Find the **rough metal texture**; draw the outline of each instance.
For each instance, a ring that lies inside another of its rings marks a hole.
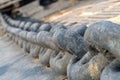
[[[44,52],[40,52],[39,55],[40,63],[45,66],[49,66],[48,67],[50,66],[50,62],[49,64],[51,53],[52,55],[54,51],[50,49],[48,49]],[[42,50],[41,49],[41,51],[42,51]]]
[[[71,62],[68,67],[68,80],[99,80],[100,79],[100,75],[103,69],[108,63],[107,59],[103,56],[104,55],[99,54],[91,58],[91,56],[88,52],[83,58],[85,59],[78,60],[75,58],[72,59]],[[84,60],[87,59],[89,60]]]
[[[17,28],[13,26],[9,25],[11,23],[7,24],[4,25],[7,27],[5,27],[7,31],[13,35],[17,36],[23,39],[24,40],[28,41],[32,43],[38,44],[43,47],[49,48],[55,50],[62,50],[70,52],[71,54],[75,54],[77,56],[81,58],[86,52],[87,52],[85,48],[86,48],[86,45],[84,43],[83,37],[82,37],[86,29],[86,26],[83,25],[79,26],[78,30],[73,29],[75,28],[70,29],[66,28],[63,26],[55,25],[57,26],[52,27],[52,24],[51,26],[47,24],[42,24],[44,25],[39,26],[39,32],[35,31],[33,31],[34,27],[36,29],[37,24],[36,26],[29,27],[29,31],[24,30],[24,26],[26,23],[27,22],[24,21],[20,22],[19,27],[20,28]],[[8,17],[6,17],[6,20],[10,18]],[[37,28],[38,30],[38,27]]]
[[[119,42],[120,36],[119,37],[120,31],[120,25],[118,24],[113,23],[108,21],[101,21],[93,24],[86,30],[84,38],[86,43],[88,47],[90,52],[94,55],[95,55],[99,52],[101,52],[108,60],[110,64],[107,66],[105,68],[102,73],[100,80],[114,80],[112,79],[119,80],[120,78],[118,77],[119,73],[120,65],[119,66],[120,62],[119,64],[120,54],[120,40]],[[114,60],[115,59],[117,60]]]
[[[92,47],[96,49],[96,51],[100,52],[104,52],[102,51],[106,50],[114,55],[115,57],[120,58],[120,48],[119,50],[120,46],[120,40],[119,42],[120,36],[119,37],[120,31],[120,25],[107,21],[100,21],[102,22],[98,22],[91,25],[86,31],[84,39],[85,39],[86,43],[87,44],[88,44],[92,51]]]
[[[12,37],[10,38],[13,39],[20,47],[24,49],[24,51],[28,53],[28,54],[34,58],[39,57],[40,63],[41,64],[43,65],[51,68],[52,72],[56,73],[55,74],[51,73],[47,73],[50,75],[45,74],[45,75],[43,79],[42,77],[41,79],[46,80],[62,80],[63,78],[63,77],[59,79],[56,75],[67,76],[67,67],[71,58],[72,58],[72,55],[74,55],[79,58],[81,58],[85,55],[87,51],[86,49],[86,45],[85,45],[83,40],[83,36],[87,27],[84,25],[76,26],[72,28],[66,28],[65,26],[61,25],[51,25],[47,23],[46,23],[42,25],[38,22],[32,22],[31,20],[21,19],[16,19],[18,20],[13,19],[8,16],[3,16],[2,20],[3,22],[4,28],[7,32],[8,35]],[[66,31],[65,32],[63,35],[62,31]],[[56,52],[58,54],[55,56]],[[45,77],[46,76],[48,77],[45,78]],[[62,32],[62,36],[61,34]],[[76,28],[78,29],[75,29]]]
[[[56,53],[52,54],[52,55],[50,59],[50,66],[52,70],[53,71],[57,74],[66,75],[67,73],[67,65],[68,65],[70,60],[72,57],[72,55],[66,52],[61,52],[63,51]]]
[[[21,47],[34,58],[38,57],[41,64],[45,66],[50,68],[54,73],[54,74],[49,73],[44,75],[42,79],[42,76],[41,79],[46,80],[63,80],[53,76],[67,76],[69,80],[107,80],[105,79],[110,80],[105,76],[110,76],[112,80],[116,75],[119,75],[115,72],[119,71],[119,63],[113,62],[112,61],[116,58],[119,60],[120,55],[119,50],[120,44],[119,46],[119,41],[120,25],[107,21],[103,21],[92,24],[88,29],[86,25],[84,25],[74,26],[69,28],[62,25],[51,25],[47,23],[46,23],[42,25],[41,23],[32,21],[33,20],[25,19],[18,19],[16,20],[11,18],[7,16],[2,16],[2,18],[1,18],[4,28],[8,35],[12,39]],[[108,71],[112,70],[110,74],[105,75]],[[115,73],[112,77],[111,74],[111,73]],[[108,67],[112,65],[114,67]],[[119,76],[118,78],[115,80],[119,80]],[[112,63],[109,65],[107,64]],[[113,71],[116,70],[118,71]]]
[[[107,66],[106,66],[101,75],[101,80],[120,80],[120,75],[119,77],[120,73],[120,61],[116,59],[112,62]]]

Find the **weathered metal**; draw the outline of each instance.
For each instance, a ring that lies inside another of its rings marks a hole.
[[[119,71],[119,56],[120,58],[119,49],[119,41],[120,25],[107,21],[103,21],[95,23],[89,26],[89,28],[88,29],[86,25],[80,25],[71,27],[67,27],[62,25],[52,25],[47,23],[43,24],[39,23],[40,22],[35,22],[31,20],[23,18],[19,19],[13,19],[5,15],[1,17],[2,24],[4,29],[11,38],[12,39],[21,47],[34,58],[38,57],[40,61],[41,64],[47,67],[50,67],[52,71],[53,71],[55,76],[61,75],[62,76],[67,76],[68,80],[109,80],[108,78],[110,75],[112,80],[117,74],[117,71]],[[51,77],[49,78],[53,79],[54,78],[53,73]],[[104,76],[110,71],[112,72],[108,74],[109,75]],[[115,62],[112,60],[117,59]],[[61,79],[54,79],[57,80],[63,80]],[[115,80],[119,80],[118,76],[117,79]],[[111,74],[114,73],[112,77]],[[116,71],[113,70],[118,70]]]

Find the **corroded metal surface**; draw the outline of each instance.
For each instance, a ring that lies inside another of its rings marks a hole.
[[[48,22],[55,23],[58,19],[58,24],[60,20],[61,21],[68,20],[68,24],[64,23],[62,24],[67,25],[69,25],[69,27],[61,25],[52,24],[46,23],[41,23],[37,21],[31,19],[25,18],[18,18],[14,20],[8,16],[4,15],[2,17],[2,21],[4,30],[8,33],[6,33],[10,38],[10,40],[12,40],[17,43],[20,47],[24,49],[24,51],[34,58],[38,58],[39,60],[39,64],[42,64],[43,67],[52,70],[52,72],[48,72],[48,70],[43,76],[40,72],[40,80],[61,80],[65,79],[72,80],[111,80],[115,78],[115,80],[119,80],[120,67],[119,63],[119,59],[120,55],[119,50],[120,43],[119,41],[120,25],[107,21],[105,21],[95,22],[100,20],[104,20],[118,16],[119,10],[119,4],[120,4],[118,0],[107,0],[109,1],[104,1],[95,5],[91,5],[86,7],[81,8],[80,10],[83,10],[83,13],[79,13],[77,13],[82,15],[77,15],[79,19],[81,16],[80,20],[72,18],[73,19],[70,19],[70,14],[66,15],[67,14],[61,15],[64,17],[60,17],[56,19],[54,19]],[[81,22],[69,23],[68,19],[72,20],[76,20],[80,21],[81,19]],[[97,5],[105,5],[97,8],[100,11],[96,11],[96,6]],[[84,24],[80,24],[79,23],[83,23],[87,21],[89,25]],[[86,14],[84,10],[84,9],[88,10],[87,15]],[[79,7],[78,9],[74,10],[72,10],[76,12],[79,11]],[[95,12],[93,15],[89,10]],[[75,16],[76,13],[72,13],[74,18]],[[90,26],[91,23],[95,23],[91,25]],[[75,24],[79,24],[79,25],[73,25]],[[113,6],[109,5],[113,4]],[[87,17],[86,19],[84,18]]]
[[[78,26],[69,27],[69,28],[62,25],[58,25],[46,24],[35,21],[29,18],[27,19],[28,18],[13,19],[10,17],[6,15],[2,15],[2,17],[1,18],[4,30],[8,33],[6,34],[19,45],[19,41],[21,46],[31,57],[40,59],[40,63],[45,67],[49,67],[55,74],[49,74],[49,76],[45,75],[46,78],[52,80],[61,80],[66,78],[66,77],[70,80],[100,80],[104,79],[104,75],[103,74],[101,78],[102,71],[105,67],[115,59],[119,59],[120,56],[119,51],[119,25],[111,22],[109,21],[103,21],[95,23],[89,27],[88,25],[88,27],[84,24]],[[29,22],[33,23],[29,27],[25,26],[28,22]],[[65,76],[61,78],[60,79],[56,78],[57,75],[57,77],[61,76]],[[16,22],[20,22],[17,25]],[[117,64],[114,66],[117,67]],[[36,25],[32,25],[34,24],[38,24]],[[45,73],[48,74],[49,72]]]

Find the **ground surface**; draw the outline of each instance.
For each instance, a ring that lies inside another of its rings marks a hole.
[[[38,4],[38,1],[35,1],[25,6],[24,6],[21,8],[20,9],[24,14],[28,16],[39,20],[44,17],[56,12],[58,12],[64,9],[70,8],[70,10],[77,9],[75,8],[80,8],[84,6],[90,5],[91,4],[95,4],[99,2],[106,1],[104,0],[75,0],[75,2],[74,6],[72,6],[70,0],[58,0],[58,2],[54,3],[48,7],[50,8],[45,10],[44,11],[43,7]]]
[[[94,0],[96,1],[92,0],[83,0],[79,3],[80,4],[73,7],[62,11],[52,15],[43,19],[44,21],[52,23],[57,23],[67,25],[81,24],[84,23],[91,24],[97,21],[104,20],[109,20],[115,22],[120,23],[120,0]]]
[[[49,5],[48,9],[44,9],[43,7],[39,5],[38,0],[37,1],[33,1],[33,2],[27,5],[20,8],[20,11],[26,15],[27,16],[40,20],[42,18],[51,14],[59,11],[67,8],[70,7],[70,3],[69,0],[57,0],[59,1],[54,3],[50,5]],[[79,2],[78,0],[77,2]]]
[[[27,55],[26,55],[24,51],[12,41],[8,38],[7,37],[4,37],[0,38],[0,80],[41,80],[40,77],[46,73],[45,69],[36,62],[38,61],[33,61],[33,59],[32,59]]]

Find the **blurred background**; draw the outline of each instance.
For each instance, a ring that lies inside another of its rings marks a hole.
[[[20,15],[28,17],[30,17],[40,20],[40,19],[52,14],[60,11],[65,9],[73,7],[77,5],[82,5],[80,6],[93,3],[97,1],[103,1],[101,0],[0,0],[0,10],[3,14],[4,13],[11,15],[11,16]]]

